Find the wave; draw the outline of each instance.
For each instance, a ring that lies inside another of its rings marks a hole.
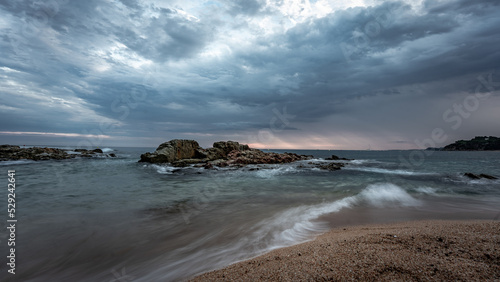
[[[180,168],[169,166],[163,165],[159,165],[153,164],[149,166],[156,170],[159,174],[173,174],[174,172],[175,171],[179,169]],[[144,165],[144,167],[147,167],[149,165]]]
[[[341,169],[350,170],[354,170],[359,171],[370,172],[386,174],[407,175],[436,175],[436,173],[421,172],[407,171],[409,170],[393,169],[376,168],[368,167],[349,167],[347,166]]]
[[[447,181],[457,183],[462,183],[472,185],[483,185],[500,184],[500,179],[488,179],[484,178],[478,179],[472,179],[466,176],[462,173],[457,173],[453,175],[449,175],[444,179]]]
[[[32,164],[37,162],[33,160],[14,160],[12,161],[0,161],[0,166],[15,165]]]
[[[272,234],[271,238],[268,238],[268,250],[279,248],[302,242],[311,238],[312,234],[323,232],[329,228],[324,223],[317,221],[320,216],[337,212],[346,208],[352,208],[358,205],[365,205],[380,208],[385,207],[404,206],[402,207],[418,206],[422,203],[413,197],[402,188],[394,184],[388,183],[383,183],[379,184],[372,184],[368,186],[356,195],[351,196],[332,202],[309,206],[301,206],[284,211],[267,220],[265,220],[258,224],[258,229],[253,236],[260,238],[265,238]]]
[[[379,164],[383,162],[381,162],[376,160],[366,159],[359,159],[355,160],[352,160],[348,162],[351,164],[357,165],[369,163]]]
[[[115,151],[114,149],[110,148],[102,148],[101,151],[102,149],[103,153],[109,153]]]
[[[435,195],[437,191],[437,189],[430,187],[419,187],[415,189],[415,191],[422,194]]]
[[[377,207],[390,206],[413,206],[421,204],[399,186],[389,183],[371,184],[357,194],[331,202],[314,205],[294,207],[278,213],[271,217],[263,220],[252,226],[240,229],[239,233],[247,233],[247,236],[243,236],[236,241],[217,246],[200,249],[200,246],[207,244],[218,232],[211,233],[179,250],[179,252],[190,250],[199,250],[187,256],[181,257],[174,252],[165,257],[161,265],[157,265],[153,270],[138,281],[151,281],[158,277],[169,280],[176,280],[188,273],[200,273],[268,252],[274,249],[285,247],[312,240],[314,236],[327,231],[329,227],[327,223],[317,220],[320,216],[341,211],[347,208],[354,208],[358,205],[368,205]],[[165,265],[164,261],[171,262]]]
[[[292,166],[278,166],[280,167],[272,168],[267,168],[261,169],[255,172],[255,176],[262,178],[271,178],[277,175],[280,175],[292,173],[296,173],[300,171],[301,170],[296,167]]]

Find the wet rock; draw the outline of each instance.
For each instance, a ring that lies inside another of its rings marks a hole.
[[[487,179],[494,180],[498,179],[499,178],[486,174],[480,174],[479,177]]]
[[[192,140],[187,140],[176,139],[163,143],[157,148],[155,152],[142,154],[140,162],[161,163],[171,163],[178,160],[194,158],[199,157],[206,157],[200,154],[200,149],[202,149],[196,141]]]
[[[37,161],[50,160],[56,160],[71,159],[76,157],[91,158],[95,152],[95,150],[75,149],[74,152],[78,152],[81,154],[69,154],[67,150],[55,148],[46,148],[38,147],[22,148],[18,146],[8,145],[0,145],[0,161],[15,160],[33,160]]]
[[[346,161],[351,160],[353,159],[341,158],[335,155],[332,155],[331,157],[324,159],[327,160],[344,160]]]
[[[100,149],[95,149],[90,152],[92,153],[101,153],[102,155],[103,151]]]
[[[464,173],[464,177],[465,176],[471,179],[479,179],[482,178],[477,175],[472,173]]]
[[[480,179],[484,179],[495,180],[499,178],[486,174],[479,174],[479,175],[471,173],[464,173],[464,176],[468,177],[468,178],[476,180]]]
[[[213,144],[213,148],[220,149],[224,155],[226,155],[233,151],[243,151],[250,150],[249,146],[247,145],[239,144],[238,142],[232,141],[218,141],[220,142],[216,142]]]
[[[173,166],[182,167],[192,164],[206,163],[203,167],[210,169],[215,166],[222,167],[242,167],[251,164],[275,164],[288,163],[300,160],[310,159],[312,157],[290,153],[283,153],[283,154],[268,152],[264,152],[257,149],[253,149],[248,146],[234,141],[220,141],[213,144],[214,147],[206,149],[201,148],[196,141],[190,140],[172,140],[159,146],[155,152],[142,154],[140,162],[161,163],[171,163]]]
[[[197,150],[197,154],[198,154],[200,158],[205,158],[209,160],[215,160],[224,158],[227,154],[225,154],[223,150],[218,148],[211,148],[205,149],[201,148]]]
[[[324,164],[317,166],[320,168],[325,170],[336,171],[334,170],[339,170],[346,165],[343,163],[330,163],[328,164]]]

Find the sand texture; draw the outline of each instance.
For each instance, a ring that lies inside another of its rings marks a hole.
[[[359,226],[334,229],[312,241],[286,248],[276,250],[255,258],[234,264],[222,269],[206,273],[194,278],[193,281],[304,281],[389,280],[410,281],[433,280],[500,281],[500,221],[419,221],[392,224]]]

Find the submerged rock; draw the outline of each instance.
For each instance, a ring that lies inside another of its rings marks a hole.
[[[495,180],[499,178],[490,175],[484,174],[483,174],[478,175],[482,178],[490,179],[491,180]]]
[[[330,163],[328,164],[322,165],[318,165],[319,168],[326,170],[335,171],[335,170],[339,170],[346,165],[343,163]]]
[[[486,174],[479,174],[479,175],[471,173],[464,173],[464,176],[468,177],[468,178],[476,180],[484,178],[484,179],[495,180],[499,178]]]
[[[348,161],[353,159],[341,158],[335,155],[333,155],[329,158],[324,159],[327,160],[344,160]]]

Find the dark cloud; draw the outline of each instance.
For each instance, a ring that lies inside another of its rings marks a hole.
[[[223,1],[223,3],[228,6],[227,7],[228,12],[232,15],[247,15],[251,16],[263,11],[265,8],[265,1],[259,0],[234,0],[232,1]]]
[[[462,103],[479,88],[499,91],[500,83],[498,79],[500,7],[499,1],[427,1],[419,8],[402,1],[383,2],[379,5],[341,9],[320,17],[296,18],[291,11],[279,12],[287,5],[266,6],[266,1],[223,1],[191,3],[161,3],[127,0],[111,2],[54,0],[48,2],[0,1],[1,21],[0,47],[4,54],[0,59],[0,131],[78,133],[95,132],[117,138],[128,137],[135,146],[147,139],[150,145],[163,138],[201,138],[201,142],[222,139],[226,136],[243,141],[267,142],[258,134],[266,130],[292,144],[297,137],[297,147],[304,146],[305,136],[324,136],[325,141],[340,136],[377,141],[358,143],[409,148],[417,138],[426,138],[435,127],[443,127],[451,138],[467,139],[475,135],[500,135],[497,124],[500,102],[496,92],[480,102],[458,129],[452,129],[442,114]],[[300,16],[305,8],[299,8]]]

